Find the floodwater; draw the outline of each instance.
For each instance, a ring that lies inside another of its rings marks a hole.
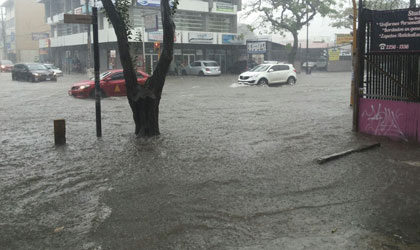
[[[126,97],[115,97],[102,99],[103,139],[95,138],[95,101],[72,98],[66,94],[72,83],[86,78],[80,75],[65,76],[57,82],[12,82],[9,73],[0,74],[0,249],[247,249],[420,249],[420,151],[418,146],[351,133],[352,111],[349,107],[350,73],[314,72],[310,77],[300,73],[297,84],[272,87],[240,86],[235,83],[236,76],[206,77],[169,77],[165,86],[160,108],[160,125],[162,136],[150,139],[140,139],[133,136],[134,126]],[[320,166],[316,162],[316,158],[380,140],[381,148],[351,155]],[[54,147],[53,119],[66,119],[67,146]]]

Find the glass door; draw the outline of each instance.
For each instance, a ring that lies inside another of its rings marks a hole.
[[[183,54],[183,59],[182,63],[184,67],[188,66],[190,64],[195,61],[195,55],[193,54]]]

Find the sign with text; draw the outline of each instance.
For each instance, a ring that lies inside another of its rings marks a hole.
[[[262,42],[251,42],[247,43],[247,50],[248,54],[262,54],[266,53],[266,42],[264,41]]]
[[[244,42],[244,41],[243,37],[236,34],[222,34],[222,44],[243,44]]]
[[[339,61],[340,54],[340,50],[336,49],[329,49],[328,54],[329,61]]]
[[[344,44],[348,44],[352,42],[353,38],[353,36],[349,34],[336,34],[336,43],[337,45]]]
[[[49,38],[49,33],[45,32],[38,32],[34,33],[31,33],[32,37],[33,42],[34,41],[38,41],[42,39]]]
[[[384,11],[373,11],[372,14],[373,21],[372,22],[372,27],[371,52],[409,52],[420,51],[420,9],[402,9],[404,10]]]
[[[191,43],[211,44],[213,43],[214,39],[214,35],[213,33],[199,32],[189,32],[188,35],[188,42]]]
[[[68,14],[64,14],[64,23],[70,23],[87,24],[92,24],[92,16],[90,15],[86,15]]]
[[[163,42],[163,31],[155,31],[153,32],[148,32],[148,40],[149,42],[153,42],[157,41],[159,42]],[[181,36],[182,32],[180,31],[175,31],[174,38],[174,42],[176,43],[180,43],[181,41]]]
[[[228,12],[232,13],[234,12],[234,8],[232,4],[221,2],[217,2],[215,3],[216,7],[216,11],[221,12]]]

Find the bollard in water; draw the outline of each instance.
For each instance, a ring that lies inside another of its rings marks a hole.
[[[54,133],[55,145],[62,145],[66,144],[65,129],[65,121],[64,119],[60,119],[58,120],[54,120]]]

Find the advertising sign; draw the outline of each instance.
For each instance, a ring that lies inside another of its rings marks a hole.
[[[234,6],[232,4],[220,2],[217,2],[215,3],[216,7],[216,11],[221,12],[226,12],[233,13],[234,11]]]
[[[353,38],[353,36],[349,34],[336,34],[336,43],[337,45],[342,44],[348,44],[352,42]]]
[[[340,54],[340,50],[336,49],[329,49],[328,53],[328,57],[329,61],[339,61]]]
[[[152,32],[148,32],[148,40],[149,42],[153,42],[157,41],[159,42],[163,42],[163,31],[154,31]],[[174,38],[174,42],[180,42],[181,40],[181,31],[175,31]]]
[[[262,41],[264,42],[251,42],[247,43],[247,50],[248,54],[262,54],[266,53],[266,42]]]
[[[146,15],[144,18],[145,30],[146,32],[150,32],[157,31],[158,29],[158,15],[156,14],[152,15]]]
[[[45,32],[40,32],[36,33],[31,33],[32,37],[32,40],[35,41],[40,41],[38,40],[49,38],[49,33]]]
[[[148,33],[148,41],[163,41],[163,32],[161,31],[156,31],[152,32],[148,32],[147,35]]]
[[[213,33],[199,32],[189,32],[188,35],[188,42],[191,43],[211,44],[212,44],[214,40],[214,36]]]
[[[79,8],[74,9],[74,14],[82,14],[83,12],[83,8],[81,7],[77,7]]]
[[[137,6],[141,6],[156,7],[160,7],[160,0],[137,0]]]
[[[160,7],[160,0],[137,0],[136,5],[139,6],[156,7]],[[172,8],[174,4],[174,0],[170,0],[169,4]]]
[[[238,35],[232,34],[222,34],[222,44],[243,44],[244,42],[243,38]]]
[[[420,51],[420,9],[402,9],[404,10],[384,11],[373,11],[372,15],[373,20],[372,27],[371,52],[409,52]]]

